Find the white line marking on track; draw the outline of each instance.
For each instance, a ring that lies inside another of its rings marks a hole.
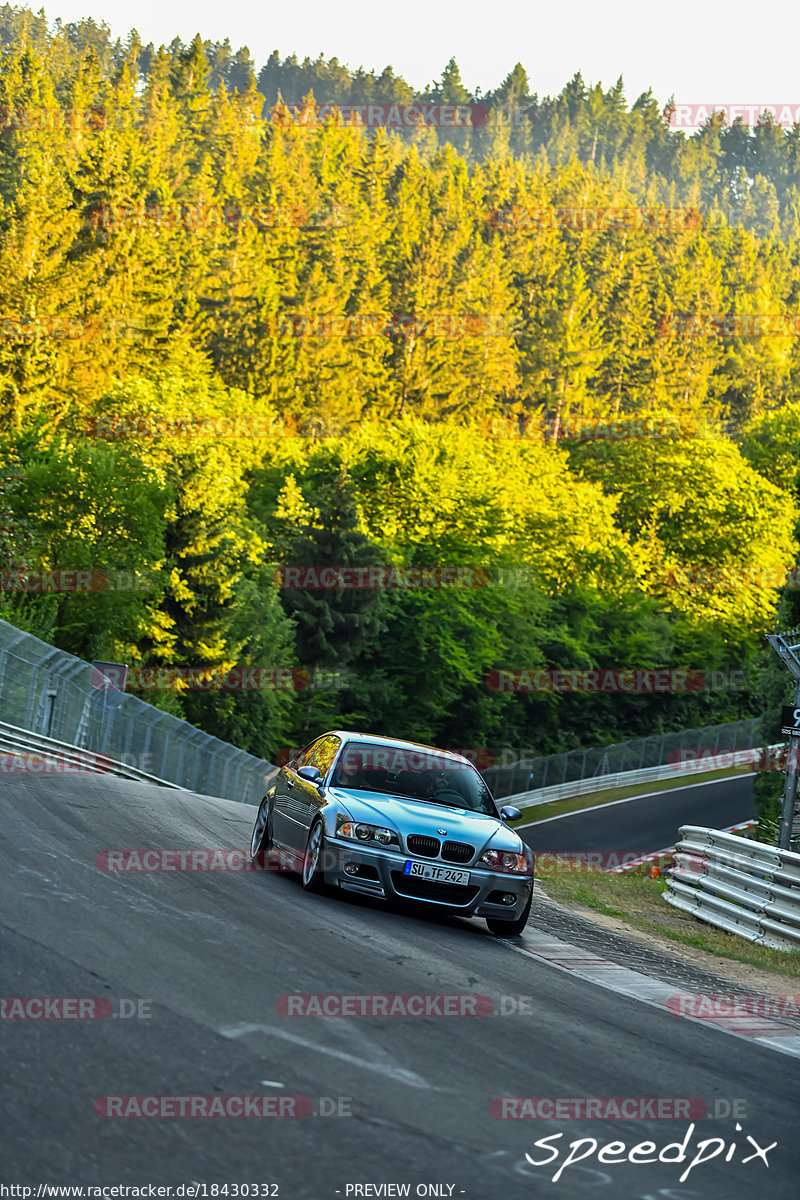
[[[693,783],[649,793],[623,798],[541,819],[536,821],[519,824],[513,826],[515,832],[545,823],[570,817],[578,817],[604,808],[659,796],[664,797],[680,791],[698,787],[718,785],[727,782],[734,778],[746,778],[756,776],[757,772],[748,772],[734,777],[727,777],[722,779]],[[550,801],[549,803],[557,803],[561,801]],[[580,798],[578,796],[564,799]]]
[[[386,1076],[396,1081],[416,1088],[431,1089],[431,1085],[423,1078],[415,1073],[385,1061],[380,1062],[370,1061],[334,1048],[264,1024],[242,1024],[221,1028],[218,1033],[229,1038],[238,1038],[254,1032],[261,1032],[291,1043]]]

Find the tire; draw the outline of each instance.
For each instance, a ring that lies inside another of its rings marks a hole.
[[[324,832],[322,820],[317,819],[313,824],[310,830],[303,860],[301,879],[302,886],[307,892],[318,893],[324,889],[324,880],[322,866],[324,855]]]
[[[251,840],[250,853],[251,860],[263,865],[265,859],[269,852],[271,844],[269,814],[269,801],[266,796],[259,806]]]
[[[517,919],[508,921],[496,919],[487,919],[487,926],[493,935],[503,938],[521,935],[528,921],[532,905],[532,892],[522,913]]]

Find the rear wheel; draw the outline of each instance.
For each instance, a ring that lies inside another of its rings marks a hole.
[[[271,840],[269,826],[269,802],[266,796],[259,806],[251,840],[250,855],[251,859],[262,865],[269,851]]]
[[[303,862],[302,879],[302,885],[307,891],[318,892],[322,890],[324,883],[322,868],[324,847],[324,835],[322,821],[318,819],[314,822],[309,833]]]
[[[506,937],[519,936],[523,931],[528,921],[532,904],[532,892],[522,912],[517,919],[509,921],[491,918],[487,920],[487,925],[491,933],[499,937]]]

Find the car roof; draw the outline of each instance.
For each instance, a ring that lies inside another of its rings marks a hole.
[[[358,740],[384,744],[399,749],[417,751],[421,750],[436,753],[473,766],[469,759],[455,752],[430,745],[358,731],[338,730],[332,730],[320,735],[321,737],[334,735],[340,737],[343,741]]]

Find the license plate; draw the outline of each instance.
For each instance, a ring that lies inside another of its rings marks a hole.
[[[443,867],[407,860],[404,869],[404,873],[417,877],[436,882],[468,885],[470,881],[470,873],[466,871]]]

